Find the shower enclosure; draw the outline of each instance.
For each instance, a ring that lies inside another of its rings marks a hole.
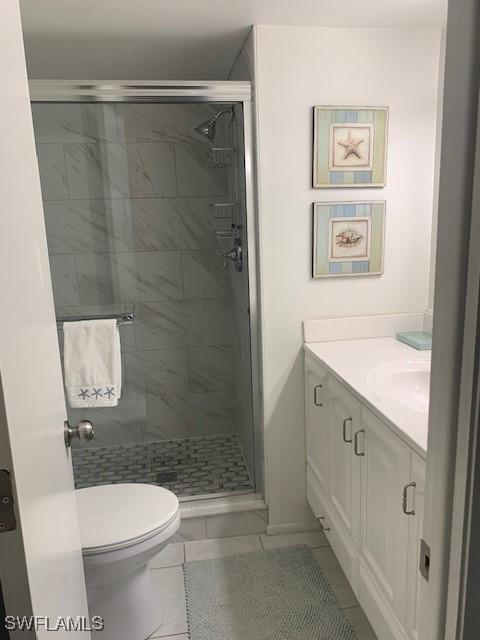
[[[122,355],[122,396],[116,408],[68,409],[70,423],[89,418],[95,429],[95,439],[72,450],[76,487],[119,482],[147,482],[165,486],[184,499],[261,491],[260,436],[258,413],[258,359],[256,313],[255,237],[251,159],[251,108],[249,83],[135,83],[107,82],[78,85],[63,81],[32,81],[31,86],[32,107],[61,354],[63,322],[78,318],[118,317]]]

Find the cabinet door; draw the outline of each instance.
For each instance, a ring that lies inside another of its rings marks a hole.
[[[425,483],[425,461],[412,451],[411,464],[411,482],[416,484],[407,488],[406,499],[406,507],[410,514],[408,518],[408,566],[406,616],[405,626],[411,640],[418,640],[418,629],[417,625],[419,589],[422,578],[419,571],[420,551],[420,542],[423,526]]]
[[[328,421],[328,409],[326,387],[327,375],[325,371],[307,358],[305,365],[306,441],[306,454],[307,462],[316,476],[324,492],[328,495],[329,479],[329,444]]]
[[[330,454],[330,499],[342,523],[347,531],[358,544],[359,534],[360,494],[360,488],[359,484],[360,472],[359,458],[354,455],[353,444],[353,433],[359,429],[360,417],[360,404],[355,397],[333,378],[330,376],[328,384],[328,397]]]
[[[373,581],[389,603],[401,622],[405,619],[405,607],[407,584],[407,565],[408,519],[402,512],[402,490],[409,481],[410,467],[410,449],[370,411],[362,407],[362,427],[364,433],[358,435],[357,452],[363,453],[362,476],[361,537],[361,558]]]

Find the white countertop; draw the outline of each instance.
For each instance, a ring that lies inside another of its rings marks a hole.
[[[426,457],[428,430],[428,415],[410,408],[379,393],[369,381],[370,373],[377,368],[388,363],[404,362],[415,363],[430,363],[431,351],[419,351],[400,342],[393,337],[329,342],[308,343],[304,345],[305,351],[313,356],[355,395],[382,420],[388,424],[398,435],[422,457]]]

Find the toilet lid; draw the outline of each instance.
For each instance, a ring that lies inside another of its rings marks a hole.
[[[154,485],[126,483],[122,484],[95,486],[76,490],[82,547],[84,549],[117,547],[167,527],[177,515],[179,508],[178,498],[171,491]]]

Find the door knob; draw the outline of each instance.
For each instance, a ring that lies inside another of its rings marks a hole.
[[[65,445],[67,448],[71,446],[71,442],[74,437],[78,438],[81,443],[86,442],[91,440],[94,436],[94,431],[93,426],[90,421],[86,420],[81,420],[76,426],[72,427],[70,426],[68,421],[64,421],[64,431]]]

